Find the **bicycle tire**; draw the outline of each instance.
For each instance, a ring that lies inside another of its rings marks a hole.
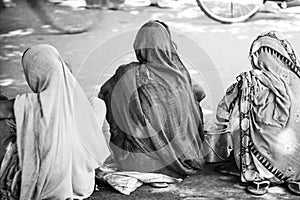
[[[205,14],[205,15],[214,20],[219,22],[227,24],[234,23],[242,22],[246,21],[252,17],[258,12],[259,8],[263,5],[266,0],[257,0],[257,2],[254,6],[253,8],[252,8],[246,13],[240,16],[232,17],[225,17],[215,13],[215,12],[206,5],[207,2],[204,0],[196,0],[198,5],[200,8]],[[224,1],[221,0],[219,1],[224,3]],[[244,0],[240,0],[242,1]],[[231,14],[232,16],[232,13]]]

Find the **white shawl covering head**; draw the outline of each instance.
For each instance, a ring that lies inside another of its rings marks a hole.
[[[26,79],[30,87],[34,93],[20,95],[16,97],[14,108],[15,112],[17,129],[17,140],[22,178],[20,199],[80,199],[88,197],[93,191],[94,185],[94,169],[100,166],[109,153],[106,143],[96,119],[95,114],[85,94],[55,48],[49,45],[38,45],[30,48],[23,54],[22,63]]]

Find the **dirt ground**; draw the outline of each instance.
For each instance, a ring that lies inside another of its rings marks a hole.
[[[255,199],[287,199],[285,200],[299,199],[299,197],[291,195],[284,187],[280,187],[278,186],[270,188],[268,194],[263,195],[262,197],[254,196],[249,194],[245,191],[245,187],[239,184],[239,177],[231,175],[223,175],[219,173],[213,169],[220,164],[207,164],[203,170],[200,174],[194,176],[188,177],[182,182],[177,184],[169,185],[169,187],[160,189],[151,187],[146,185],[139,188],[129,196],[122,195],[113,190],[108,186],[101,185],[98,191],[95,191],[91,199],[116,199],[120,200],[135,199],[140,199],[155,200],[159,199],[170,200],[175,200],[179,199],[188,200],[205,200],[216,199],[214,200],[225,199],[229,200],[238,199],[246,200]]]
[[[169,9],[162,9],[144,6],[142,0],[134,1],[128,0],[122,10],[114,11],[108,10],[98,11],[100,10],[89,11],[92,19],[86,18],[86,20],[93,21],[94,25],[91,30],[85,33],[73,35],[64,35],[54,32],[46,25],[41,23],[37,16],[30,10],[22,0],[15,0],[16,7],[0,10],[0,92],[11,98],[18,94],[30,92],[25,80],[20,62],[22,52],[27,48],[35,44],[46,43],[54,45],[60,52],[65,60],[71,65],[75,74],[88,96],[95,96],[99,87],[115,70],[120,64],[128,62],[134,58],[132,47],[134,36],[138,28],[149,19],[160,19],[166,22],[170,27],[180,51],[187,63],[192,63],[189,69],[192,76],[200,77],[198,81],[203,84],[207,92],[207,100],[202,104],[209,114],[213,113],[216,104],[224,93],[226,87],[234,81],[236,76],[241,72],[249,69],[248,54],[250,44],[257,35],[268,30],[275,30],[283,32],[294,45],[295,49],[300,51],[300,9],[285,10],[279,13],[260,13],[248,22],[229,25],[220,24],[207,18],[196,5],[195,1],[181,0],[176,7]],[[200,174],[186,178],[183,182],[171,185],[167,188],[159,189],[145,185],[138,189],[129,196],[121,195],[106,185],[100,184],[90,199],[163,199],[167,200],[184,199],[188,200],[197,199],[299,199],[299,197],[291,195],[284,187],[273,187],[269,189],[269,193],[261,197],[256,197],[246,193],[245,188],[239,184],[239,177],[223,175],[213,170],[217,164],[207,164]],[[64,23],[68,24],[68,20],[73,23],[72,18],[65,19]],[[83,20],[77,23],[85,23]]]

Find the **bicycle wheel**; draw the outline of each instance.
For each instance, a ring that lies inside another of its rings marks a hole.
[[[223,23],[231,23],[242,22],[247,20],[257,13],[257,12],[261,6],[265,1],[266,0],[197,0],[198,5],[205,14],[212,19]]]

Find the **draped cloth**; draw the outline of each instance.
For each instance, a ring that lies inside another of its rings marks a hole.
[[[109,154],[101,129],[96,120],[95,114],[85,94],[76,80],[69,70],[56,49],[49,45],[39,45],[29,48],[23,55],[22,62],[26,79],[28,84],[34,93],[19,95],[15,99],[14,109],[16,121],[17,145],[18,149],[19,165],[22,172],[20,199],[82,199],[90,196],[94,188],[94,169],[100,166],[101,164]]]
[[[235,159],[241,173],[241,181],[245,182],[250,181],[269,180],[275,183],[280,183],[288,181],[300,181],[300,159],[299,155],[300,147],[300,135],[298,131],[300,127],[300,108],[299,104],[300,98],[300,64],[298,60],[291,44],[286,40],[282,34],[273,31],[268,33],[261,35],[252,43],[250,54],[250,58],[253,70],[245,72],[238,76],[237,83],[233,84],[227,91],[224,97],[219,104],[217,112],[217,118],[219,122],[219,128],[228,129],[232,134]]]
[[[107,114],[106,118],[109,123],[111,135],[110,146],[112,149],[117,163],[120,170],[127,170],[145,172],[154,172],[158,171],[170,175],[173,173],[179,175],[184,175],[196,173],[201,169],[204,163],[202,143],[203,133],[201,114],[199,105],[196,101],[196,96],[192,90],[192,85],[190,75],[178,56],[168,28],[164,23],[157,21],[148,21],[138,32],[134,44],[134,48],[138,62],[133,62],[129,64],[120,66],[117,70],[114,76],[109,79],[101,88],[99,95],[106,103],[107,110]]]

